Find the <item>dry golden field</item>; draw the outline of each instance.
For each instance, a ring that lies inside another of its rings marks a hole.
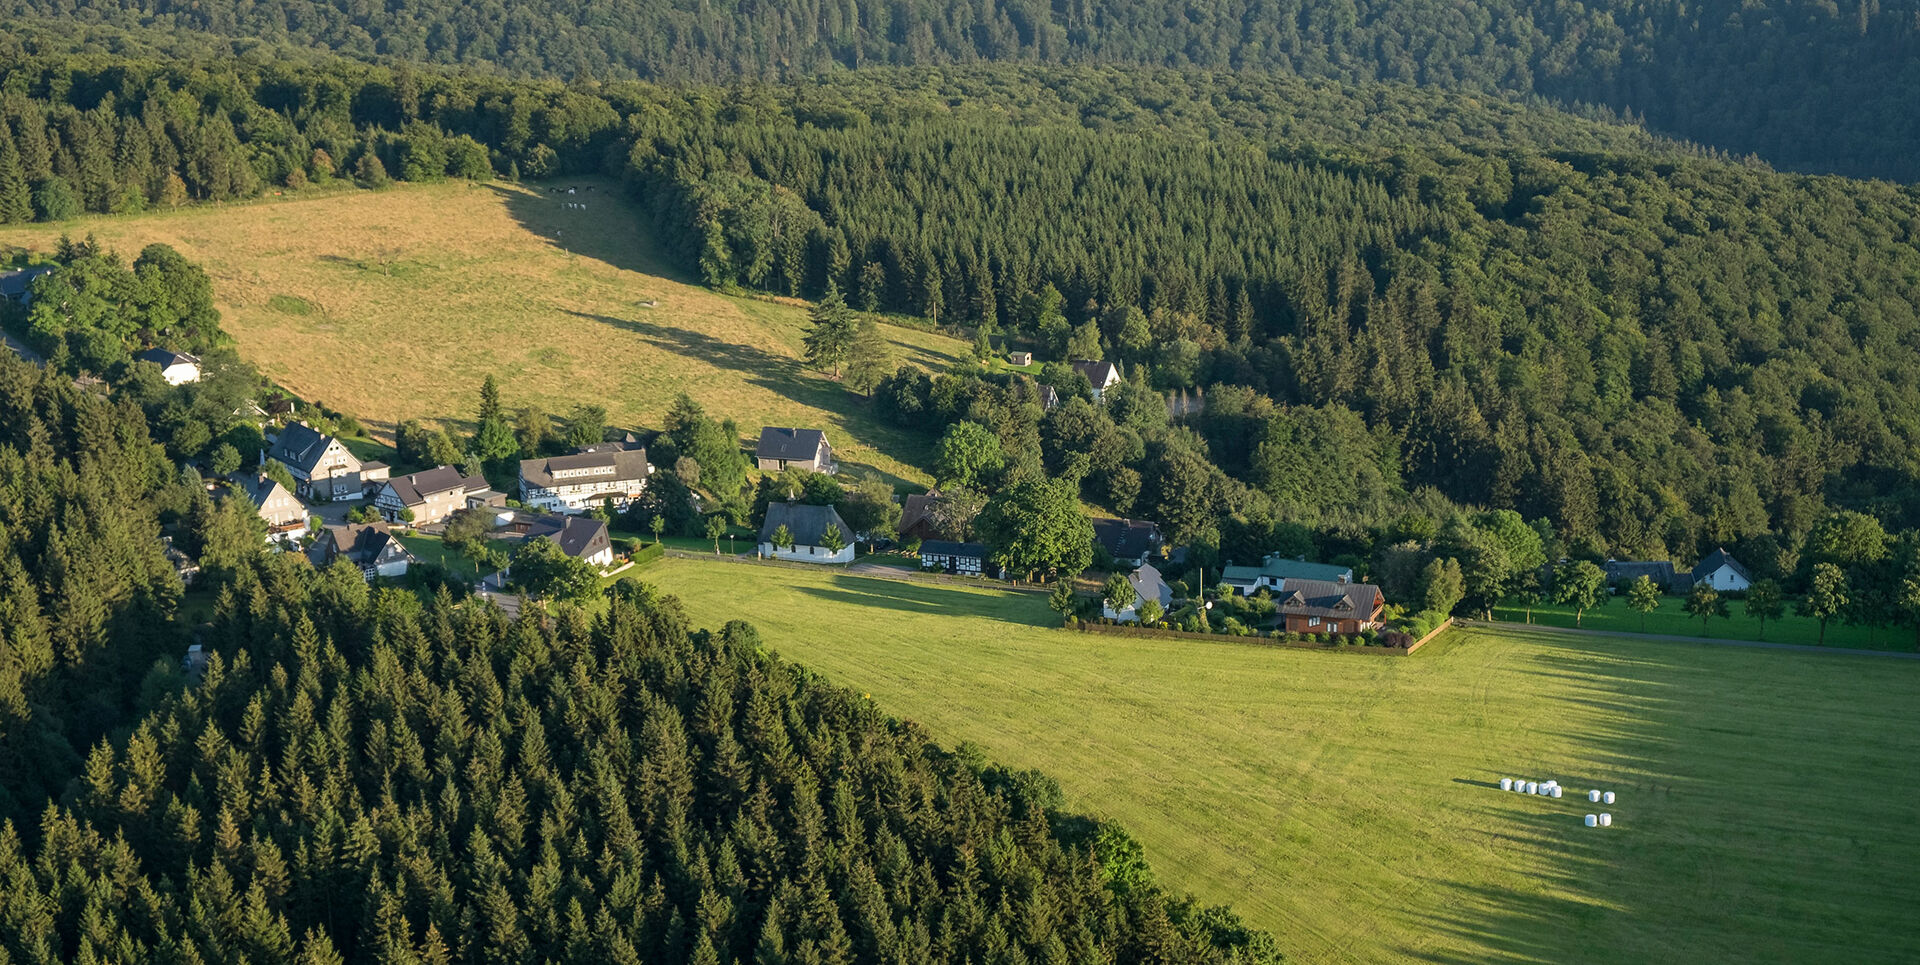
[[[806,313],[801,307],[715,293],[682,276],[657,250],[641,214],[604,181],[569,181],[594,190],[567,197],[523,185],[450,183],[344,193],[0,229],[0,244],[49,249],[61,232],[94,235],[129,259],[150,242],[168,243],[210,272],[225,326],[245,358],[298,395],[353,414],[383,437],[399,419],[416,418],[460,427],[471,420],[480,380],[493,373],[509,406],[536,404],[559,416],[578,402],[601,402],[619,425],[657,426],[676,394],[685,390],[718,417],[733,416],[749,438],[764,424],[825,427],[843,461],[921,483],[924,442],[868,419],[864,401],[799,362]],[[944,336],[887,326],[899,359],[939,367],[965,353],[966,345]]]

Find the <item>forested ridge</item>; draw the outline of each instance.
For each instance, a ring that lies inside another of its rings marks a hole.
[[[159,65],[79,59],[22,64],[0,106],[14,137],[0,145],[0,211],[29,209],[64,189],[102,210],[182,199],[233,197],[274,184],[599,171],[627,178],[663,239],[710,283],[816,297],[835,284],[855,307],[910,313],[1031,344],[1046,358],[1098,354],[1120,361],[1143,388],[1174,393],[1237,385],[1258,396],[1242,421],[1210,406],[1211,428],[1174,446],[1218,470],[1205,512],[1175,511],[1150,499],[1163,466],[1132,460],[1144,487],[1088,476],[1085,494],[1116,511],[1193,519],[1177,536],[1209,543],[1231,519],[1377,521],[1427,486],[1454,503],[1510,509],[1551,522],[1569,546],[1594,554],[1690,558],[1717,545],[1768,538],[1791,548],[1832,507],[1874,511],[1891,527],[1912,526],[1919,474],[1920,196],[1891,184],[1782,174],[1703,156],[1623,127],[1421,93],[1392,102],[1398,121],[1374,130],[1368,95],[1322,91],[1295,112],[1290,84],[1192,73],[1129,78],[1110,71],[885,72],[796,87],[560,86],[357,66]],[[1310,439],[1269,416],[1267,406],[1330,428]],[[1313,463],[1350,466],[1303,490],[1294,480]]]
[[[1543,4],[1369,0],[1306,4],[1285,0],[1225,0],[1211,4],[1087,1],[1052,4],[1015,0],[956,5],[907,0],[884,3],[590,3],[574,0],[510,5],[419,0],[370,6],[323,0],[269,3],[9,0],[0,11],[16,17],[34,49],[66,48],[76,25],[119,30],[102,41],[114,49],[210,45],[173,36],[228,38],[236,46],[264,43],[331,50],[356,56],[472,66],[519,75],[712,82],[815,75],[841,68],[1018,63],[1165,66],[1280,73],[1352,83],[1376,80],[1606,105],[1667,133],[1793,168],[1914,180],[1920,122],[1910,108],[1920,90],[1920,10],[1912,0],[1781,0],[1754,2]]]

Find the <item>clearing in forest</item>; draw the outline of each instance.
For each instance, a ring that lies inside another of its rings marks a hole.
[[[1562,635],[1522,629],[1452,631],[1411,657],[1083,635],[1056,630],[1044,596],[863,578],[841,573],[670,558],[639,575],[683,599],[696,627],[747,618],[778,653],[872,697],[885,711],[920,722],[943,742],[974,741],[998,762],[1042,769],[1062,783],[1070,808],[1116,820],[1141,840],[1159,875],[1272,931],[1291,962],[1896,962],[1920,960],[1910,909],[1920,900],[1920,744],[1920,661]],[[1499,778],[1557,779],[1569,792],[1559,801],[1498,791]],[[1613,807],[1588,805],[1587,788],[1616,790]],[[1613,828],[1586,829],[1584,813],[1612,812]]]
[[[483,377],[494,373],[509,407],[535,403],[558,417],[578,403],[604,403],[616,425],[658,426],[676,394],[687,391],[717,418],[735,418],[748,439],[766,424],[825,428],[843,465],[875,468],[900,480],[923,482],[924,441],[871,419],[866,401],[801,363],[806,311],[797,305],[720,294],[685,279],[653,244],[644,215],[609,182],[579,178],[575,195],[554,194],[549,186],[455,182],[266,199],[250,203],[0,228],[0,243],[48,251],[61,233],[95,236],[129,260],[150,242],[169,244],[210,272],[223,321],[245,359],[300,396],[355,415],[382,437],[407,417],[469,429]],[[896,359],[940,368],[967,354],[966,344],[944,336],[885,325]]]

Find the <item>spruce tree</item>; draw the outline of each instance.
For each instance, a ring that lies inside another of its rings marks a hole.
[[[842,364],[852,352],[857,335],[857,326],[854,313],[848,308],[837,286],[830,284],[821,299],[809,313],[810,327],[804,340],[807,361],[817,369],[825,370],[831,368],[833,378],[839,379]]]

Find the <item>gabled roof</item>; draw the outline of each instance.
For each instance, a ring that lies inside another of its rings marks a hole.
[[[759,535],[759,542],[771,542],[773,534],[781,525],[785,525],[793,536],[794,544],[801,546],[816,546],[829,525],[837,526],[843,543],[852,545],[854,533],[832,506],[820,506],[787,502],[769,503],[765,521]]]
[[[644,447],[634,433],[628,432],[621,440],[605,441],[580,447],[575,450],[575,454],[582,454],[606,452],[639,451],[644,451]]]
[[[1222,582],[1238,586],[1251,586],[1258,582],[1263,573],[1261,567],[1243,566],[1225,566],[1222,571]]]
[[[1094,388],[1099,389],[1121,381],[1120,371],[1118,365],[1109,361],[1076,360],[1071,363],[1076,372],[1086,376]]]
[[[1371,620],[1384,601],[1384,595],[1378,587],[1372,585],[1300,579],[1288,579],[1276,602],[1281,613],[1342,619]]]
[[[649,471],[645,448],[612,448],[592,447],[570,455],[522,460],[520,464],[520,476],[524,484],[540,488],[551,488],[564,485],[586,485],[646,479]],[[601,446],[625,446],[620,443],[608,443]]]
[[[268,450],[268,456],[304,474],[310,474],[333,440],[331,436],[321,434],[303,422],[297,422],[286,426],[274,439]]]
[[[1752,582],[1751,575],[1741,563],[1734,558],[1722,547],[1717,549],[1706,557],[1691,571],[1695,581],[1705,580],[1724,565],[1730,567],[1744,580]]]
[[[190,364],[197,367],[200,362],[199,358],[190,354],[168,350],[163,348],[156,347],[142,351],[134,356],[136,360],[152,362],[164,369],[178,363]]]
[[[27,293],[32,282],[38,278],[55,270],[59,266],[51,265],[40,265],[23,268],[0,271],[0,297],[16,299]]]
[[[544,514],[536,516],[521,516],[516,519],[516,528],[524,527],[528,540],[543,537],[553,540],[566,555],[578,559],[591,555],[598,550],[610,546],[607,526],[604,521],[586,516],[571,516],[559,514]]]
[[[825,439],[823,431],[815,429],[764,427],[756,449],[756,458],[792,461],[809,461],[816,457]]]
[[[1095,539],[1113,559],[1137,559],[1147,556],[1161,547],[1165,543],[1156,522],[1126,519],[1096,518],[1091,520]]]
[[[231,478],[257,506],[264,506],[268,500],[277,495],[291,496],[284,486],[272,478],[263,474],[236,474]]]
[[[432,496],[453,491],[479,491],[488,489],[488,482],[481,476],[462,477],[459,470],[450,466],[441,466],[430,470],[390,478],[387,482],[404,506],[422,505]]]
[[[345,557],[355,564],[364,567],[402,558],[411,559],[411,555],[399,541],[393,537],[384,522],[365,524],[352,523],[328,525],[323,528],[325,536],[316,542],[308,556],[317,566],[331,562],[326,557],[329,547],[334,554]]]
[[[1150,564],[1142,564],[1127,578],[1140,600],[1151,599],[1164,606],[1171,601],[1171,590],[1165,582],[1159,570]]]
[[[1040,385],[1039,390],[1039,399],[1043,409],[1052,409],[1057,407],[1059,403],[1058,391],[1051,385]]]
[[[933,514],[942,501],[941,497],[932,493],[926,494],[912,494],[904,497],[902,516],[897,526],[897,530],[904,533],[916,525],[924,521],[932,521]]]
[[[921,556],[949,556],[963,558],[976,558],[984,561],[991,554],[991,548],[985,544],[956,542],[940,540],[927,540],[922,543],[920,549]]]

